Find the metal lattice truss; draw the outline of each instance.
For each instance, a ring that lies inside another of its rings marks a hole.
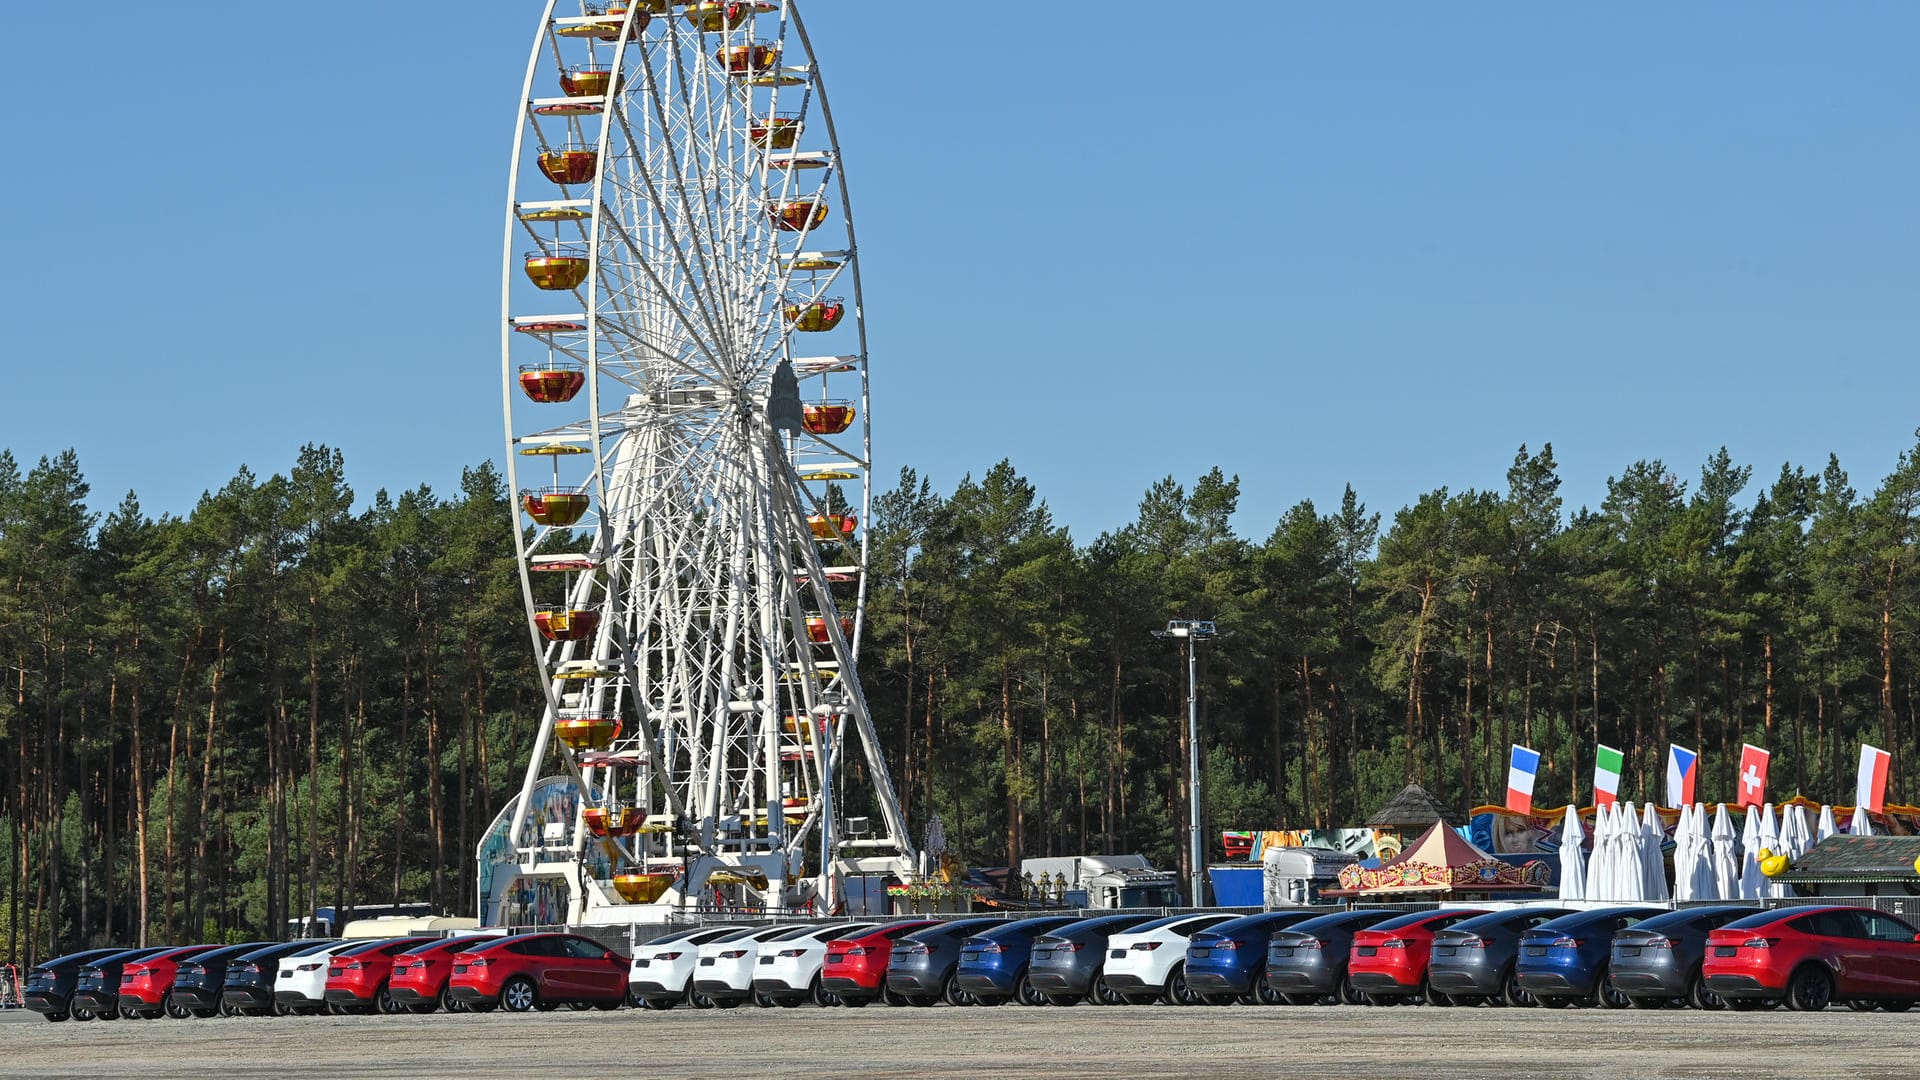
[[[671,887],[616,890],[629,899],[679,900],[723,880],[766,907],[835,897],[839,874],[914,855],[854,670],[864,610],[869,463],[866,344],[851,216],[825,92],[792,3],[655,3],[564,11],[549,2],[530,57],[509,197],[502,333],[510,480],[532,525],[517,536],[522,585],[547,693],[547,711],[528,763],[527,793],[555,746],[584,793],[564,859],[530,838],[525,793],[508,829],[529,865],[563,863],[584,883],[586,866],[612,865],[615,884],[647,876]],[[766,412],[776,368],[785,360],[798,375],[805,430],[777,431]],[[875,825],[856,839],[842,822],[848,754],[861,754]],[[576,892],[578,909],[615,902],[597,883]]]

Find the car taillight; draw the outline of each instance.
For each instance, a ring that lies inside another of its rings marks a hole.
[[[408,962],[397,962],[394,966],[396,971],[402,971],[426,967],[425,962],[420,960]]]
[[[977,947],[982,953],[998,954],[1005,951],[1003,946],[996,942],[981,942]]]
[[[653,959],[657,961],[669,961],[676,960],[684,954],[680,951],[671,951],[673,952],[658,953],[654,954]]]
[[[1568,936],[1561,936],[1551,942],[1551,947],[1558,948],[1580,948],[1584,943],[1582,939],[1578,939]]]
[[[1742,943],[1746,948],[1763,949],[1768,949],[1781,940],[1776,938],[1768,938],[1757,937],[1748,939]]]
[[[1306,938],[1296,940],[1290,943],[1291,947],[1307,949],[1322,949],[1328,944],[1324,940],[1315,938]]]
[[[1051,947],[1059,951],[1078,952],[1084,947],[1083,943],[1077,942],[1061,942]]]
[[[322,963],[309,963],[300,965],[295,968],[296,971],[305,972],[317,970],[324,966]]]
[[[1662,937],[1652,937],[1636,943],[1645,948],[1662,949],[1672,950],[1676,944],[1670,939]]]
[[[851,956],[863,956],[868,955],[870,950],[863,946],[854,946],[844,950],[844,955]]]
[[[361,962],[356,960],[348,962],[342,965],[343,970],[352,971],[362,970],[363,966]]]
[[[248,963],[244,964],[234,965],[229,968],[229,972],[246,973],[258,973],[259,969],[257,964]]]
[[[900,947],[897,951],[904,955],[928,955],[932,952],[930,946],[923,944],[917,944],[913,945]]]
[[[469,968],[479,968],[489,966],[490,961],[485,958],[473,958],[465,961]]]
[[[801,956],[805,954],[806,949],[789,949],[785,950],[781,950],[777,955],[782,958],[788,958]]]
[[[1239,943],[1233,939],[1225,939],[1209,943],[1210,948],[1226,950],[1237,950]]]
[[[1405,940],[1396,938],[1390,938],[1381,940],[1377,943],[1377,947],[1389,949],[1405,949],[1407,944]]]
[[[1162,942],[1156,941],[1149,941],[1145,942],[1139,942],[1132,945],[1130,949],[1141,951],[1152,951],[1156,950],[1161,946]]]
[[[181,965],[176,970],[176,975],[201,975],[205,973],[204,968],[198,965]]]
[[[730,950],[719,953],[719,958],[736,959],[747,955],[746,950],[740,949]]]
[[[1480,949],[1484,949],[1488,947],[1488,943],[1483,939],[1476,937],[1471,937],[1467,938],[1462,938],[1449,943],[1461,948]]]

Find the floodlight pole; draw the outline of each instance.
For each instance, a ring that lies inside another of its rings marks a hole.
[[[1188,670],[1188,730],[1189,750],[1188,771],[1189,793],[1189,904],[1196,907],[1204,905],[1204,848],[1202,836],[1200,765],[1197,719],[1197,642],[1218,636],[1213,621],[1176,620],[1169,623],[1166,630],[1153,632],[1157,638],[1179,640],[1186,654]]]

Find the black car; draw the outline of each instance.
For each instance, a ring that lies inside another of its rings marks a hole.
[[[294,941],[278,943],[231,958],[228,962],[222,988],[220,1008],[225,1015],[268,1016],[278,1011],[274,997],[274,987],[280,959],[305,952],[322,950],[338,943],[337,939],[299,939]]]
[[[171,996],[194,1017],[209,1018],[223,1011],[222,1005],[225,977],[230,961],[254,951],[269,947],[274,943],[253,942],[218,948],[183,961],[177,966]]]
[[[71,1001],[74,1009],[85,1009],[98,1019],[111,1020],[120,1018],[119,993],[122,971],[127,964],[170,950],[174,946],[153,946],[116,952],[85,963],[79,968]]]
[[[1003,925],[1006,920],[990,918],[973,918],[953,921],[909,935],[895,943],[890,951],[886,982],[887,988],[904,997],[912,1005],[931,1005],[944,998],[951,1004],[972,1004],[972,996],[953,984],[953,976],[958,964],[962,941],[971,935],[997,925]]]
[[[1614,934],[1608,973],[1609,984],[1643,1008],[1683,998],[1697,1008],[1709,1010],[1724,1008],[1724,1001],[1704,984],[1701,973],[1708,933],[1740,918],[1760,913],[1761,908],[1731,905],[1682,909],[1651,918]]]
[[[1535,927],[1573,912],[1569,908],[1529,907],[1480,915],[1434,933],[1428,969],[1429,984],[1461,1006],[1492,1000],[1515,1007],[1533,1004],[1532,997],[1520,988],[1514,974],[1521,934]]]
[[[77,1019],[90,1019],[92,1011],[81,1005],[79,1013],[75,1015],[72,1000],[81,967],[125,950],[117,947],[83,951],[52,959],[35,966],[28,973],[22,996],[26,1007],[41,1014],[49,1021],[66,1021],[72,1014]]]
[[[1125,999],[1099,979],[1109,938],[1150,920],[1147,914],[1120,914],[1087,919],[1038,937],[1031,947],[1028,981],[1055,1005],[1071,1005],[1090,995],[1100,1004],[1126,1004]]]
[[[1365,994],[1353,987],[1346,974],[1353,934],[1402,913],[1388,908],[1337,912],[1308,919],[1273,934],[1267,947],[1266,984],[1288,1004],[1305,1005],[1325,1001],[1346,1004],[1366,1004]]]

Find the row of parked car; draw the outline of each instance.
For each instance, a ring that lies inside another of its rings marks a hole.
[[[286,1014],[325,1011],[521,1011],[558,1008],[797,1006],[948,1005],[1313,1004],[1570,1006],[1824,1009],[1839,1001],[1857,1010],[1906,1011],[1920,998],[1920,932],[1897,917],[1857,907],[1611,907],[1576,911],[1546,905],[1490,910],[1462,907],[1419,911],[1292,909],[1246,915],[1197,911],[1158,919],[1144,914],[791,924],[687,928],[647,942],[630,958],[584,936],[556,933],[96,950],[48,961],[30,973],[25,1002],[51,1020]]]

